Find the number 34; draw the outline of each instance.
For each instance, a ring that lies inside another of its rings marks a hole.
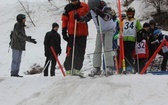
[[[134,27],[134,22],[129,23],[131,22],[126,22],[125,25],[124,29],[128,29],[129,28],[133,29]]]

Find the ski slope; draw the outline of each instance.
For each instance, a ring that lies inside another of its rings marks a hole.
[[[61,9],[58,10],[53,6],[46,0],[22,0],[24,5],[28,6],[31,12],[31,16],[36,26],[35,28],[27,17],[26,26],[27,24],[26,31],[27,35],[31,36],[37,40],[37,44],[35,45],[27,42],[26,50],[22,56],[22,61],[20,71],[20,75],[24,75],[24,78],[10,78],[11,53],[10,49],[8,53],[10,31],[12,30],[15,23],[17,14],[24,13],[21,6],[17,0],[0,0],[0,28],[1,30],[0,47],[1,48],[0,53],[0,105],[65,105],[167,105],[168,103],[167,96],[168,98],[168,76],[165,75],[161,76],[146,74],[148,75],[114,75],[109,77],[105,77],[91,78],[86,76],[92,68],[92,54],[95,46],[96,30],[94,25],[92,21],[88,23],[89,27],[89,34],[88,38],[85,58],[84,65],[82,69],[85,74],[86,78],[82,79],[78,77],[63,77],[58,67],[56,68],[56,77],[44,77],[40,74],[32,75],[25,75],[24,72],[30,69],[33,64],[36,63],[43,66],[45,62],[43,41],[46,32],[51,30],[51,24],[56,21],[60,26],[59,33],[61,33],[61,12],[64,6],[67,2],[63,0],[55,0],[55,4]],[[63,63],[65,59],[66,42],[63,40],[61,41],[62,53],[60,57],[59,55],[60,62]],[[136,0],[131,5],[136,7],[136,11],[140,11],[139,1],[140,0]],[[116,0],[111,0],[115,4]],[[138,12],[137,16],[139,17],[140,13]],[[168,33],[168,32],[164,31],[164,33]]]

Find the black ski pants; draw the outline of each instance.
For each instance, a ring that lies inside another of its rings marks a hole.
[[[168,52],[167,52],[163,54],[163,58],[161,66],[161,71],[166,71],[166,69],[168,58]]]
[[[55,66],[56,66],[56,61],[55,58],[53,56],[52,57],[46,57],[45,65],[46,67],[44,71],[44,76],[48,76],[48,68],[51,62],[50,74],[51,76],[55,76]],[[49,62],[49,63],[48,63]],[[47,65],[48,64],[48,65]]]
[[[140,73],[141,72],[147,61],[147,58],[140,58],[140,59],[135,59],[135,71],[136,73]],[[138,68],[139,65],[139,68]],[[140,62],[138,63],[138,62]],[[139,70],[138,70],[139,69]]]
[[[72,58],[72,56],[73,46],[75,46],[74,55],[74,66],[73,64],[74,69],[78,70],[82,70],[81,69],[83,65],[84,57],[86,46],[86,44],[87,36],[76,36],[75,40],[75,44],[73,45],[73,40],[74,36],[73,35],[69,35],[69,38],[67,46],[66,53],[67,54],[65,60],[64,64],[65,70],[71,70]]]
[[[124,41],[124,53],[125,55],[126,67],[131,66],[129,67],[134,67],[133,64],[133,59],[132,54],[135,48],[135,42],[129,41]]]

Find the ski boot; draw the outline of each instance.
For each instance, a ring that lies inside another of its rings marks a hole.
[[[134,74],[133,68],[129,66],[126,68],[126,74]]]
[[[66,76],[71,76],[71,70],[67,70],[66,72]]]
[[[116,72],[111,68],[113,67],[108,67],[107,69],[106,67],[107,72],[107,76],[110,76],[114,74]]]
[[[93,69],[89,75],[88,73],[88,76],[93,77],[96,75],[101,75],[102,70],[101,72],[100,68],[93,68]]]
[[[76,76],[78,76],[82,78],[86,78],[84,77],[84,73],[80,72],[80,70],[74,69],[73,71],[73,75]]]

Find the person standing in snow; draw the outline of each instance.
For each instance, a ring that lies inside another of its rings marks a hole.
[[[11,76],[14,77],[24,77],[22,76],[21,76],[17,73],[19,73],[21,60],[22,52],[23,51],[25,50],[26,42],[27,41],[35,44],[37,43],[35,39],[31,38],[31,36],[27,36],[25,32],[25,28],[23,27],[25,27],[26,17],[24,14],[18,14],[16,18],[17,22],[18,23],[15,23],[13,31],[11,38],[11,43],[12,53],[12,57],[11,72]]]
[[[127,15],[126,17],[126,14],[122,13],[121,16],[121,20],[122,22],[125,18],[126,20]]]
[[[134,50],[135,46],[136,36],[137,32],[141,30],[142,28],[140,21],[138,19],[134,18],[135,13],[135,9],[133,7],[129,7],[126,11],[127,18],[123,20],[121,24],[122,24],[123,28],[123,35],[124,49],[124,53],[126,61],[126,72],[131,73],[133,73],[133,59],[132,54]]]
[[[115,29],[115,31],[113,35],[112,36],[112,50],[117,51],[118,54],[118,47],[119,49],[118,43],[118,39],[120,28],[119,24],[119,20],[117,18],[116,13],[114,9],[111,9],[111,12],[110,12],[112,16],[112,20],[114,21]],[[114,55],[112,59],[114,60],[114,70],[116,70],[116,65],[115,62],[116,64],[115,60],[116,62],[115,57]],[[103,62],[103,69],[105,69],[104,64],[105,66],[104,61],[104,59]]]
[[[168,49],[167,44],[166,44],[162,47],[161,52],[160,54],[164,57],[163,58],[161,65],[161,71],[165,71],[168,69],[166,69],[168,58]],[[168,42],[168,36],[163,34],[162,33],[159,29],[158,29],[154,31],[153,34],[155,38],[155,41],[153,42],[158,43],[158,47],[160,43],[161,44],[162,41],[166,39]]]
[[[100,75],[101,73],[101,64],[102,60],[101,57],[102,47],[104,47],[104,50],[106,66],[107,75],[111,75],[113,74],[114,62],[112,58],[113,58],[113,55],[111,53],[112,49],[112,45],[113,41],[112,39],[114,32],[115,28],[115,24],[113,20],[112,21],[112,16],[110,12],[111,12],[111,8],[107,7],[106,2],[98,0],[90,0],[88,3],[88,4],[90,8],[90,12],[88,12],[85,16],[80,18],[80,21],[89,22],[92,18],[94,22],[97,30],[96,42],[95,47],[93,59],[93,69],[89,75],[89,76]],[[102,31],[102,35],[101,33]],[[92,4],[89,4],[90,3]]]
[[[56,60],[53,55],[50,47],[52,46],[54,49],[57,55],[60,55],[62,50],[61,49],[61,40],[60,35],[61,34],[57,33],[59,26],[57,23],[53,23],[52,26],[52,30],[46,33],[44,40],[44,46],[46,59],[45,64],[46,67],[44,71],[44,76],[48,76],[48,67],[50,63],[47,63],[51,61],[51,65],[50,74],[51,76],[55,76],[55,72]]]
[[[118,48],[118,39],[117,41],[119,34],[120,28],[119,24],[119,20],[117,18],[116,13],[114,9],[111,10],[112,19],[115,23],[115,32],[113,36],[113,50],[119,49]]]
[[[153,43],[155,40],[155,36],[154,38],[153,32],[159,28],[156,26],[156,24],[155,19],[154,21],[153,19],[149,21],[150,27],[149,32],[150,32],[148,45],[149,47],[149,58],[148,58],[149,60],[155,51],[157,46],[155,43]]]
[[[62,16],[62,31],[63,39],[68,42],[67,44],[66,55],[67,53],[65,60],[64,65],[66,72],[67,75],[70,75],[71,73],[72,59],[72,55],[73,47],[75,46],[74,56],[73,75],[84,75],[80,71],[83,65],[84,58],[86,46],[87,39],[88,33],[88,27],[87,23],[83,22],[78,21],[78,17],[84,16],[89,10],[89,8],[87,4],[82,2],[79,1],[81,0],[71,0],[71,3],[67,4],[64,9],[64,12]],[[76,32],[74,32],[75,26],[75,20],[77,20],[78,22],[77,23]],[[74,39],[74,34],[76,35],[75,38],[75,45],[73,45]]]
[[[137,34],[136,39],[135,50],[133,54],[133,56],[135,59],[135,73],[140,73],[143,68],[145,65],[148,59],[149,53],[148,44],[149,34],[148,30],[149,32],[150,25],[148,23],[144,23],[143,26],[143,27]]]

